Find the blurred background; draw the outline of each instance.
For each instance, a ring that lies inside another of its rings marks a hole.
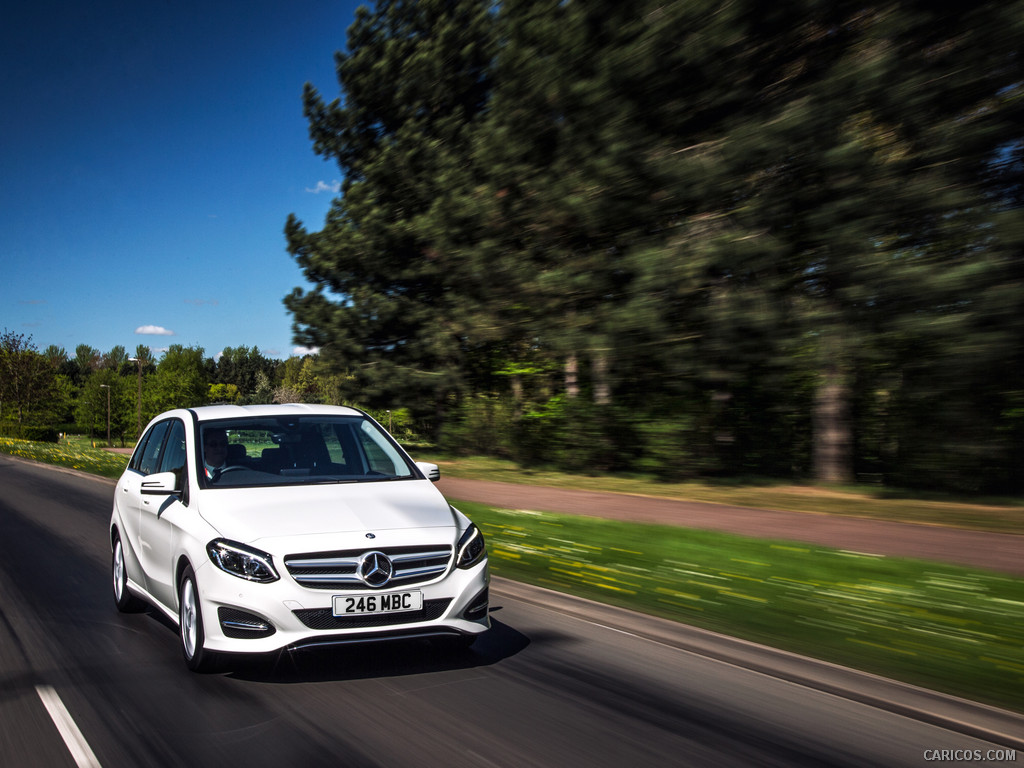
[[[285,302],[296,320],[297,342],[320,349],[322,370],[338,375],[340,392],[373,405],[401,401],[448,450],[490,453],[577,470],[650,472],[665,479],[748,474],[991,492],[1020,492],[1024,430],[1022,244],[1022,4],[670,2],[510,2],[384,3],[358,14],[338,63],[340,102],[307,87],[306,110],[316,151],[339,162],[345,183],[322,232],[309,232],[294,216],[288,223],[289,248],[316,290],[295,290]]]
[[[204,350],[174,344],[159,360],[147,350],[35,349],[30,338],[5,330],[2,418],[14,432],[33,424],[103,434],[105,418],[128,440],[155,412],[178,405],[285,400],[351,403],[370,408],[408,441],[574,471],[644,473],[665,480],[754,476],[1005,494],[1024,488],[1024,218],[1022,212],[1024,3],[842,2],[638,2],[533,0],[380,2],[359,10],[337,49],[337,88],[322,92],[307,83],[303,101],[313,152],[337,165],[341,189],[323,223],[280,214],[302,289],[281,285],[298,344],[310,353],[279,362],[241,345],[209,358]]]

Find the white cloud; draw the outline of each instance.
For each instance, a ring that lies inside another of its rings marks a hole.
[[[319,347],[311,347],[297,346],[292,349],[292,354],[296,356],[315,355],[319,353],[320,349]]]
[[[330,192],[337,194],[340,190],[340,181],[334,180],[329,183],[322,180],[319,180],[315,188],[306,187],[306,191],[315,194],[319,194],[323,192]]]
[[[174,336],[175,332],[159,326],[153,325],[144,325],[135,329],[135,335],[142,335]]]

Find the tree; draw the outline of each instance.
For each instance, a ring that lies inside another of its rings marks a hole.
[[[256,375],[255,388],[252,394],[247,398],[249,403],[256,404],[265,404],[272,403],[274,398],[270,375],[260,370]]]
[[[500,5],[501,47],[496,61],[494,95],[478,143],[477,161],[489,171],[493,253],[487,256],[506,288],[504,327],[521,330],[520,339],[540,339],[543,345],[565,361],[567,395],[574,396],[581,380],[581,363],[588,362],[591,396],[597,405],[611,404],[614,349],[611,336],[619,322],[618,309],[628,300],[633,278],[631,254],[657,240],[678,205],[665,194],[670,180],[664,173],[668,144],[652,122],[670,91],[660,86],[662,68],[672,65],[672,56],[662,57],[662,36],[679,32],[658,19],[662,4],[627,4],[604,2],[561,3],[556,0],[516,0]]]
[[[49,363],[54,373],[54,389],[50,419],[52,425],[60,428],[73,422],[76,391],[73,383],[74,367],[74,361],[70,359],[65,349],[51,344],[42,353]]]
[[[117,436],[123,443],[126,432],[134,432],[136,425],[136,390],[133,382],[130,378],[119,375],[116,369],[104,367],[89,377],[80,392],[75,408],[75,420],[78,428],[86,432],[91,436],[107,436],[108,417],[111,437]]]
[[[240,346],[236,348],[226,347],[222,352],[216,363],[214,378],[215,383],[236,386],[240,401],[249,402],[256,396],[261,384],[260,374],[269,381],[275,375],[276,363],[263,356],[257,347]]]
[[[1017,373],[1024,364],[1023,155],[1019,1],[954,6],[922,2],[653,2],[510,0],[498,5],[387,2],[361,14],[337,63],[344,100],[328,104],[307,88],[306,105],[315,151],[338,160],[347,182],[321,233],[309,233],[292,217],[287,226],[290,250],[317,288],[288,297],[299,342],[317,347],[342,396],[387,406],[394,397],[433,402],[440,413],[464,400],[478,420],[511,413],[531,456],[557,454],[536,440],[538,422],[557,423],[557,444],[576,447],[574,465],[594,467],[601,453],[657,470],[812,475],[825,482],[848,482],[859,472],[960,487],[1020,488],[1024,427]]]
[[[419,410],[433,410],[440,420],[450,398],[464,388],[464,361],[478,343],[480,324],[473,322],[472,291],[488,276],[450,242],[457,234],[449,225],[463,196],[472,194],[469,129],[485,108],[489,85],[487,70],[493,51],[492,4],[478,0],[415,3],[379,1],[372,12],[360,7],[348,34],[348,52],[336,54],[338,78],[344,100],[328,103],[308,84],[303,98],[315,152],[337,161],[344,178],[343,195],[335,201],[323,231],[311,234],[292,216],[285,227],[290,251],[316,289],[308,293],[296,288],[286,299],[298,343],[318,348],[325,368],[354,377],[352,394],[370,405],[388,405],[401,398]]]
[[[151,348],[143,344],[139,344],[136,348],[134,357],[137,361],[141,361],[142,369],[144,373],[151,371],[155,366],[156,362]]]
[[[45,417],[56,395],[55,384],[56,371],[46,356],[39,354],[32,342],[32,337],[14,333],[6,329],[0,334],[0,410],[7,408],[1,415],[12,413],[18,423],[34,423]]]
[[[101,361],[101,356],[98,350],[86,344],[81,344],[76,347],[74,381],[79,387],[91,373],[100,367]]]
[[[814,475],[829,482],[853,478],[857,388],[868,387],[869,370],[907,382],[901,372],[941,358],[961,346],[965,325],[991,315],[979,300],[1008,270],[994,267],[1009,257],[1007,216],[994,217],[988,171],[1005,147],[1019,143],[1020,64],[1015,44],[1019,4],[951,7],[922,3],[793,3],[782,6],[733,2],[702,35],[705,57],[688,61],[688,83],[709,83],[693,111],[679,124],[682,147],[677,151],[678,251],[693,290],[684,300],[690,330],[699,333],[696,351],[705,364],[713,363],[733,381],[754,381],[773,369],[775,378],[814,373]],[[712,34],[719,22],[729,27],[727,36]],[[725,392],[734,403],[735,384]]]
[[[206,375],[204,349],[197,347],[185,347],[181,345],[171,345],[157,364],[157,369],[145,394],[144,407],[150,418],[166,410],[204,405],[207,401],[210,383]]]
[[[119,369],[128,359],[128,355],[124,346],[118,345],[102,356],[100,364],[103,368],[107,368],[115,370]]]
[[[208,401],[211,403],[237,403],[240,399],[240,393],[237,386],[233,384],[229,384],[217,383],[209,386]]]

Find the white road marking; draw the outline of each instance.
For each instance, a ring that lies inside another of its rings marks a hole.
[[[100,768],[100,764],[78,727],[56,692],[50,685],[38,685],[36,690],[42,702],[64,741],[72,756],[79,768]]]

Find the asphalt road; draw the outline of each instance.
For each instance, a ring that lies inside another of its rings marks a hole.
[[[112,483],[0,456],[0,766],[469,766],[878,766],[963,765],[965,756],[1003,765],[1024,763],[1024,748],[1015,751],[1016,763],[1005,760],[1012,743],[952,721],[986,714],[964,708],[945,725],[847,695],[743,662],[728,654],[728,640],[700,635],[706,646],[680,644],[672,626],[505,583],[497,583],[492,601],[494,629],[467,654],[440,654],[426,643],[382,645],[259,660],[222,675],[194,675],[184,669],[173,628],[154,613],[117,614],[109,594],[107,529]],[[1018,727],[1021,721],[991,713],[1004,729]],[[758,648],[744,650],[763,659]]]

